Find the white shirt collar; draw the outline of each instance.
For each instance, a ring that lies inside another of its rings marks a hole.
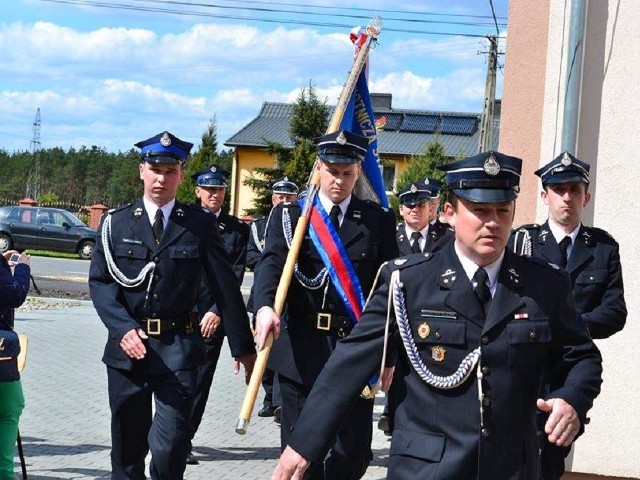
[[[175,198],[161,207],[159,207],[144,196],[143,197],[143,203],[151,224],[152,226],[155,219],[156,212],[159,208],[162,210],[164,218],[163,219],[163,226],[166,227],[169,218],[176,201],[175,202]]]
[[[505,256],[504,249],[498,259],[491,263],[483,267],[487,273],[489,278],[489,286],[492,296],[495,294],[499,272]],[[473,287],[476,286],[473,280],[473,276],[474,276],[479,267],[477,264],[467,257],[463,255],[459,249],[456,241],[454,243],[454,247],[456,254],[462,265],[468,278],[471,282]]]
[[[416,231],[412,229],[405,223],[404,225],[406,236],[409,240],[410,239],[412,234]],[[428,236],[429,225],[428,223],[423,229],[418,232],[420,233],[422,238],[426,238],[427,234]]]
[[[331,210],[331,208],[335,205],[329,197],[319,190],[317,194],[321,204],[328,215]],[[337,205],[340,207],[341,213],[339,217],[340,225],[344,217],[349,206],[352,195],[351,194],[341,202]]]
[[[582,224],[580,222],[578,225],[573,231],[568,234],[564,232],[561,227],[550,218],[549,218],[548,222],[550,230],[558,244],[568,235],[571,239],[571,245],[574,244]]]

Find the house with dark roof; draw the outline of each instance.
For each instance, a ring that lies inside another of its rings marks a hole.
[[[407,161],[413,156],[424,153],[429,143],[438,138],[443,145],[447,156],[452,158],[477,153],[479,138],[480,113],[465,113],[404,109],[396,109],[392,107],[392,95],[371,93],[371,97],[375,118],[387,117],[383,131],[378,136],[378,152],[383,168],[383,176],[387,190],[392,191],[395,180],[407,166]],[[245,215],[245,209],[251,207],[254,196],[251,189],[243,185],[243,179],[252,176],[256,167],[275,167],[275,159],[266,152],[266,140],[293,148],[293,143],[288,134],[293,104],[265,102],[257,117],[230,138],[223,143],[227,146],[235,149],[235,155],[232,174],[231,197],[232,214],[240,216]],[[496,148],[499,135],[500,101],[495,104],[494,119],[494,148]],[[329,106],[329,119],[333,113],[335,106]]]

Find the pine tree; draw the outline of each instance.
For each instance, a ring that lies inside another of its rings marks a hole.
[[[405,187],[413,182],[423,180],[426,178],[443,181],[444,177],[444,173],[437,169],[438,165],[452,160],[447,156],[443,145],[438,134],[434,139],[428,143],[424,152],[419,155],[414,155],[407,161],[408,165],[407,169],[400,175],[396,183],[395,191],[399,192]],[[399,201],[396,195],[390,198],[390,206],[400,221],[399,210]]]
[[[230,181],[231,173],[231,160],[226,154],[224,164],[222,164],[220,156],[217,151],[218,142],[217,139],[217,123],[215,115],[208,124],[206,130],[202,135],[200,144],[197,151],[191,155],[185,166],[184,178],[178,190],[176,197],[178,201],[185,203],[193,203],[197,201],[195,194],[195,182],[191,176],[213,165],[226,171]],[[228,208],[228,206],[223,206],[223,208]]]
[[[328,108],[326,101],[321,101],[317,98],[315,87],[310,83],[308,87],[302,89],[292,108],[292,116],[290,122],[289,135],[294,145],[292,150],[280,144],[267,141],[266,151],[275,158],[275,168],[266,167],[256,168],[252,177],[245,179],[243,183],[251,188],[256,194],[252,208],[247,209],[248,214],[256,217],[267,215],[272,206],[271,199],[271,185],[276,179],[286,175],[302,189],[306,184],[314,164],[317,150],[314,142],[315,138],[324,134],[328,125]]]

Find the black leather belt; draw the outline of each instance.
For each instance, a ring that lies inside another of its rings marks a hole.
[[[346,315],[335,314],[328,312],[319,312],[314,315],[309,315],[308,319],[314,322],[318,330],[328,331],[333,330],[344,330],[348,331],[353,327],[353,323],[350,317]]]
[[[188,333],[192,333],[194,329],[194,320],[197,320],[197,313],[195,312],[191,314],[186,314],[173,318],[145,318],[140,321],[145,332],[149,335],[159,335],[164,331],[169,331],[181,329],[185,329]]]

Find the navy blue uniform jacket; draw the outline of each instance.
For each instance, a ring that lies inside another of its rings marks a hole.
[[[411,364],[406,349],[402,350],[394,375],[400,383],[388,464],[388,479],[471,480],[539,480],[539,449],[536,437],[536,401],[543,376],[550,369],[557,369],[567,380],[548,396],[569,401],[583,422],[600,389],[601,359],[583,324],[576,316],[568,276],[541,263],[506,252],[500,272],[496,291],[486,319],[451,242],[442,250],[426,257],[417,255],[391,262],[383,269],[382,283],[367,306],[362,318],[350,335],[341,341],[315,384],[290,440],[290,445],[305,457],[314,460],[322,459],[353,400],[358,396],[362,384],[380,367],[391,272],[399,268],[412,335],[421,360],[435,375],[449,375],[455,372],[464,357],[477,347],[481,347],[480,367],[484,394],[484,426],[481,430],[476,372],[459,386],[449,390],[436,389],[423,381]],[[396,333],[398,327],[392,310],[390,333]],[[433,355],[432,347],[441,347],[440,355]]]
[[[317,329],[316,313],[322,310],[346,316],[347,312],[333,287],[329,287],[323,309],[324,287],[313,290],[304,287],[293,277],[289,288],[286,303],[286,312],[282,317],[281,335],[274,345],[268,364],[269,368],[299,383],[312,385],[320,371],[333,351],[338,337],[336,329],[326,333]],[[364,202],[353,195],[339,231],[340,236],[360,282],[365,300],[372,286],[378,269],[383,262],[397,256],[397,246],[395,240],[395,220],[393,214],[372,202]],[[264,252],[255,270],[253,294],[255,313],[263,306],[272,306],[280,277],[282,273],[288,251],[283,231],[283,208],[290,212],[293,230],[302,211],[298,204],[283,203],[275,206],[269,220]],[[298,259],[299,270],[308,277],[314,277],[324,266],[320,257],[307,232]]]
[[[176,203],[167,222],[160,244],[156,246],[151,226],[142,201],[106,214],[111,216],[111,251],[120,270],[129,278],[134,278],[149,261],[156,262],[148,298],[145,302],[148,279],[136,288],[125,288],[116,283],[107,269],[102,242],[98,242],[92,257],[89,276],[90,293],[98,314],[109,331],[103,359],[108,366],[128,370],[136,367],[153,374],[194,367],[204,360],[204,342],[197,328],[190,334],[184,329],[166,331],[145,341],[148,353],[144,360],[138,361],[129,358],[119,346],[120,339],[131,329],[141,327],[141,320],[150,317],[169,319],[180,317],[194,311],[203,276],[211,287],[217,308],[223,316],[244,319],[225,326],[231,348],[251,334],[244,304],[237,279],[231,267],[213,215],[198,207]]]
[[[627,313],[618,243],[606,232],[600,229],[582,225],[576,238],[566,269],[570,274],[577,311],[587,326],[592,338],[599,339],[606,338],[621,330],[625,325]],[[531,256],[556,264],[561,264],[561,250],[549,228],[548,221],[541,226],[531,225],[520,227],[527,230],[531,236]],[[511,238],[512,245],[518,230],[515,230]]]

